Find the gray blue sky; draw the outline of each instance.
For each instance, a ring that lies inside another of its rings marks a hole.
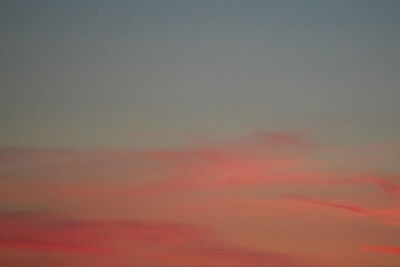
[[[399,137],[400,57],[400,3],[396,1],[2,1],[0,5],[0,76],[1,86],[0,109],[0,144],[8,146],[81,147],[132,147],[167,146],[190,142],[194,134],[210,138],[231,137],[259,129],[297,131],[311,133],[328,142],[390,141]]]

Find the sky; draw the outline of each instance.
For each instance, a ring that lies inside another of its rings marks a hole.
[[[147,267],[269,266],[288,267],[395,267],[400,265],[400,107],[400,97],[400,1],[313,1],[309,0],[297,1],[174,1],[5,1],[0,2],[0,263],[11,267],[48,267],[52,266]]]

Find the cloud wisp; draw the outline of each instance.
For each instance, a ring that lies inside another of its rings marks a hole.
[[[311,266],[306,264],[306,260],[301,257],[282,253],[256,250],[227,244],[213,232],[203,227],[179,223],[157,222],[146,222],[123,220],[77,220],[45,214],[18,212],[20,213],[4,213],[0,215],[0,225],[2,234],[0,236],[0,248],[19,251],[36,251],[50,253],[84,254],[91,257],[108,255],[112,257],[123,257],[133,255],[133,260],[141,260],[144,266],[155,264],[160,261],[171,264],[179,264],[183,262],[191,266],[233,266],[242,266],[271,264],[281,266],[296,267]],[[156,255],[158,251],[165,251],[159,255],[159,259],[152,259],[148,256],[154,251]],[[131,259],[126,262],[134,263]]]
[[[386,246],[372,245],[368,245],[363,247],[364,249],[369,251],[381,253],[392,254],[399,255],[400,257],[400,247],[392,246]]]
[[[315,144],[299,134],[259,132],[236,140],[195,145],[174,149],[155,149],[138,151],[120,150],[0,148],[0,199],[4,210],[43,210],[45,213],[2,213],[0,217],[0,248],[11,253],[49,253],[88,258],[106,257],[112,262],[128,266],[134,262],[140,267],[174,265],[183,266],[314,266],[309,262],[319,257],[302,248],[296,248],[293,244],[299,241],[308,224],[317,227],[334,229],[333,222],[319,216],[319,209],[326,209],[329,218],[348,225],[342,225],[342,229],[371,228],[371,240],[380,243],[372,231],[391,231],[400,225],[398,201],[399,193],[399,176],[395,173],[383,173],[329,168],[320,153],[329,153],[330,147]],[[320,234],[311,230],[305,235],[317,242],[308,249],[319,249]],[[322,266],[333,260],[331,252],[327,252]],[[299,226],[293,227],[299,216],[303,216]],[[380,251],[385,248],[369,246],[370,250]],[[352,239],[351,247],[357,248],[359,243]],[[288,230],[294,237],[286,235]],[[88,266],[97,262],[93,260]]]

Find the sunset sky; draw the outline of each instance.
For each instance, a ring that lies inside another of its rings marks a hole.
[[[255,1],[174,1],[11,1],[0,1],[0,266],[13,267],[264,267],[399,267],[400,261],[400,1],[327,1]]]

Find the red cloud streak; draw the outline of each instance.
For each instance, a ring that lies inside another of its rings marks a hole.
[[[370,215],[370,212],[366,210],[356,206],[346,205],[329,202],[314,199],[301,196],[293,195],[287,195],[286,197],[310,203],[317,205],[323,206],[340,209],[359,214],[366,215]]]
[[[154,266],[163,261],[166,265],[191,266],[268,266],[297,267],[316,266],[300,257],[288,254],[266,251],[258,251],[236,246],[228,245],[221,241],[210,231],[201,227],[191,225],[174,223],[101,220],[82,221],[78,220],[67,220],[53,216],[47,216],[42,214],[26,213],[19,213],[15,214],[0,214],[0,247],[8,249],[66,253],[91,254],[110,254],[116,258],[127,256],[128,260],[127,264],[132,264],[132,260],[141,260],[142,264],[134,266]],[[156,260],[148,256],[152,254],[159,255]]]
[[[369,246],[364,246],[364,249],[371,251],[383,253],[394,254],[400,255],[400,247],[390,246],[383,246],[371,245],[367,245]]]

